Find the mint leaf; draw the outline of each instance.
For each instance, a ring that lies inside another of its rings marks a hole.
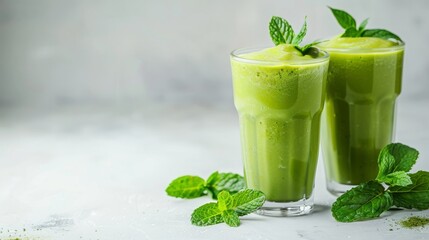
[[[214,185],[214,184],[217,180],[219,176],[219,172],[217,171],[214,172],[210,175],[206,181],[206,186],[209,186]]]
[[[388,191],[392,193],[393,199],[393,204],[398,207],[401,207],[409,209],[415,209],[422,210],[429,209],[429,172],[423,171],[419,171],[413,174],[409,174],[410,178],[411,178],[412,184],[405,186],[393,186],[388,188]]]
[[[221,215],[222,215],[223,221],[228,225],[232,227],[238,227],[240,224],[239,216],[238,215],[234,210],[230,209],[230,210],[223,211]]]
[[[378,158],[378,162],[379,170],[376,180],[380,181],[387,175],[394,172],[398,171],[402,171],[406,172],[410,171],[412,167],[415,163],[418,157],[419,153],[416,149],[410,147],[399,143],[393,143],[386,146],[381,150]]]
[[[351,222],[374,218],[380,216],[383,212],[387,210],[392,206],[393,202],[392,196],[388,193],[380,183],[373,181],[369,181],[351,189],[342,195],[333,203],[331,211],[333,216],[337,221],[344,222]]]
[[[235,227],[239,226],[240,222],[238,215],[233,208],[235,207],[234,204],[234,200],[230,193],[226,191],[223,191],[219,193],[218,198],[218,207],[222,214],[223,219],[226,224],[232,227]]]
[[[306,24],[307,17],[305,17],[304,23],[299,33],[293,38],[292,43],[294,45],[299,45],[302,41],[306,34],[307,30],[307,22]]]
[[[362,22],[359,26],[358,31],[361,32],[365,29],[368,23],[369,18],[368,18],[363,21]]]
[[[317,41],[310,43],[302,47],[298,46],[296,46],[294,47],[304,55],[311,55],[315,57],[317,57],[319,53],[319,50],[316,48],[312,48],[313,46],[318,44],[322,42],[323,41]],[[314,51],[311,51],[312,50]]]
[[[290,44],[294,38],[294,33],[293,29],[289,23],[284,19],[280,17],[274,16],[273,16],[269,24],[270,35],[273,42],[276,46],[280,44]]]
[[[383,29],[367,29],[362,32],[361,37],[374,37],[383,39],[388,40],[393,39],[398,41],[403,42],[401,38],[395,34],[387,30]]]
[[[218,198],[218,205],[219,209],[221,212],[234,208],[234,200],[233,198],[228,191],[223,191],[219,193]]]
[[[265,201],[265,196],[261,191],[249,189],[245,189],[233,195],[234,200],[235,210],[239,216],[243,216],[251,213],[255,211],[261,207]]]
[[[391,186],[406,186],[412,184],[411,178],[410,177],[406,172],[402,171],[398,171],[389,174],[378,179],[379,182],[382,182],[387,184]]]
[[[336,9],[329,7],[336,19],[343,29],[353,28],[356,29],[356,22],[354,18],[349,14],[346,12],[342,10]]]
[[[232,173],[224,173],[214,172],[214,173],[210,175],[206,183],[206,186],[208,190],[212,193],[212,197],[213,199],[217,199],[218,195],[221,191],[225,190],[232,194],[236,193],[245,188],[245,183],[244,179],[241,175]]]
[[[197,176],[192,176],[186,175],[188,176],[183,176],[173,180],[166,189],[167,194],[170,196],[180,198],[185,198],[190,199],[199,197],[205,195],[205,180]]]
[[[359,31],[352,27],[348,28],[347,28],[345,32],[340,36],[342,37],[359,37],[359,33],[360,35]]]
[[[194,225],[201,226],[205,226],[217,224],[223,222],[223,219],[222,214],[218,207],[219,206],[215,203],[207,203],[195,209],[191,216],[191,223]]]
[[[224,222],[231,226],[238,226],[240,223],[238,216],[243,216],[255,211],[260,208],[263,204],[265,200],[265,196],[262,192],[255,190],[247,189],[239,192],[231,196],[227,191],[222,191],[218,196],[218,203],[211,203],[205,204],[194,210],[192,214],[191,219],[192,224],[199,226],[206,226]]]

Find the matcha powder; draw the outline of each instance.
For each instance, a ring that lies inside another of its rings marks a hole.
[[[413,216],[399,222],[402,227],[408,228],[423,227],[427,225],[429,225],[429,218],[416,216]]]

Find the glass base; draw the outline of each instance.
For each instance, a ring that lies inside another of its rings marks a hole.
[[[341,195],[346,192],[352,188],[358,186],[356,185],[352,185],[342,184],[334,181],[330,181],[328,179],[326,183],[327,185],[327,190],[332,194],[337,197]]]
[[[266,201],[262,207],[256,211],[257,214],[266,216],[285,217],[298,216],[308,214],[313,210],[314,201],[312,196],[309,198],[304,198],[298,201],[292,202],[276,202]]]

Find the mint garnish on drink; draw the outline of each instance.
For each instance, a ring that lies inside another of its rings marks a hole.
[[[372,37],[379,38],[387,40],[392,39],[396,40],[400,42],[403,42],[401,38],[395,34],[387,30],[383,29],[365,29],[369,19],[365,19],[357,28],[356,20],[348,13],[342,10],[329,7],[333,14],[336,19],[340,25],[345,31],[340,37]]]
[[[239,216],[243,216],[252,213],[261,207],[265,201],[265,195],[261,192],[257,190],[246,189],[232,195],[228,191],[223,191],[218,194],[218,203],[208,203],[201,206],[194,210],[191,217],[192,224],[199,226],[205,226],[212,225],[224,222],[232,227],[237,227],[240,223]]]
[[[337,221],[344,222],[350,222],[376,218],[393,206],[410,209],[415,209],[422,210],[429,209],[429,172],[423,171],[419,171],[416,173],[408,173],[416,161],[419,154],[417,150],[408,146],[398,143],[392,143],[382,149],[378,158],[379,171],[376,179],[359,185],[353,188],[342,195],[333,203],[331,211],[333,216]],[[388,185],[387,190],[382,184]]]
[[[292,27],[288,22],[288,21],[282,18],[277,16],[273,16],[269,24],[269,29],[271,38],[273,42],[276,46],[280,44],[291,44],[299,51],[304,55],[306,55],[311,47],[319,43],[320,42],[313,42],[301,47],[300,44],[305,36],[307,31],[307,25],[305,17],[304,23],[299,32],[296,35]]]
[[[202,178],[197,176],[189,176],[191,175],[182,176],[173,180],[169,185],[166,190],[167,194],[173,197],[190,199],[200,197],[206,195],[210,193],[213,199],[217,199],[218,194],[222,191],[225,190],[231,193],[236,193],[241,190],[245,188],[244,178],[238,174],[232,173],[221,173],[217,172],[212,173],[206,181]]]

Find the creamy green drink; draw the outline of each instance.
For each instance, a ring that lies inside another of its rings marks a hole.
[[[312,209],[312,194],[318,155],[320,120],[325,98],[325,90],[329,56],[326,52],[320,51],[314,48],[305,56],[293,46],[288,44],[281,44],[275,47],[264,49],[243,49],[234,51],[231,55],[231,59],[234,93],[234,102],[239,115],[244,170],[247,187],[259,190],[266,194],[267,203],[262,207],[262,214],[271,215],[300,215]]]
[[[328,190],[335,194],[348,190],[346,185],[356,185],[374,179],[378,173],[377,160],[380,151],[383,147],[391,142],[394,135],[394,121],[395,101],[401,91],[401,84],[404,44],[374,37],[356,37],[352,38],[340,37],[318,45],[330,53],[330,63],[327,84],[327,92],[326,103],[322,121],[322,147],[326,171]]]

